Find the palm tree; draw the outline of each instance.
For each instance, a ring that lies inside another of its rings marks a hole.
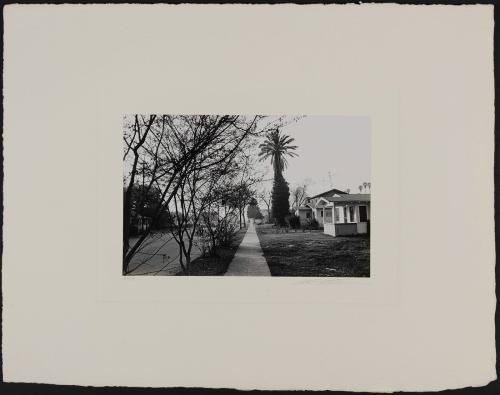
[[[271,163],[273,166],[275,174],[281,174],[286,167],[288,163],[285,157],[286,156],[294,157],[299,156],[293,151],[297,149],[297,145],[290,145],[295,140],[289,136],[284,134],[280,134],[279,129],[275,129],[268,133],[267,133],[265,141],[259,145],[260,150],[259,155],[261,161],[271,158]]]
[[[259,145],[260,150],[259,154],[260,162],[270,158],[274,171],[274,178],[272,196],[271,217],[280,225],[285,225],[285,218],[289,213],[290,209],[289,204],[289,187],[283,176],[283,172],[287,165],[287,161],[286,156],[293,157],[299,156],[293,151],[299,148],[291,143],[295,140],[289,136],[284,134],[280,134],[279,129],[275,129],[267,133],[265,141]]]
[[[363,186],[362,185],[358,185],[360,186],[358,187],[361,194]]]
[[[367,185],[368,185],[367,182],[364,182],[363,185],[366,193]]]
[[[368,184],[369,191],[371,192],[371,182],[366,183]]]
[[[346,190],[347,194],[351,193],[350,192],[350,190],[348,187]]]

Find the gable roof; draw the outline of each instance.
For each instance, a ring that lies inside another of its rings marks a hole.
[[[346,195],[331,197],[326,197],[327,200],[331,202],[369,202],[370,200],[370,194],[344,194]]]
[[[335,194],[347,194],[347,192],[339,190],[334,188],[334,189],[329,190],[314,196],[313,196],[308,199],[315,199],[313,198],[323,197],[332,196]]]
[[[324,203],[322,204],[325,205],[329,204],[329,200],[328,199],[324,197],[320,197],[315,204],[314,207],[316,207],[320,206],[320,203]]]

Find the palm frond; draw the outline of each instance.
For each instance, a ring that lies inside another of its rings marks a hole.
[[[279,129],[275,129],[266,133],[266,140],[259,145],[260,150],[259,154],[259,160],[262,161],[271,158],[271,163],[275,169],[281,171],[288,166],[288,162],[285,156],[292,157],[296,157],[299,155],[294,151],[299,147],[295,145],[290,144],[295,141],[295,139],[287,135],[280,134]]]

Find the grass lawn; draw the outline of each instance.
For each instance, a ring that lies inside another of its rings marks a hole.
[[[211,276],[224,275],[240,244],[246,232],[247,228],[241,228],[236,234],[233,243],[231,247],[221,247],[217,248],[217,256],[209,257],[200,256],[191,262],[190,273],[191,276]],[[180,272],[176,275],[185,275],[184,273]]]
[[[278,233],[270,226],[262,225],[256,227],[261,246],[270,269],[272,276],[333,277],[370,277],[370,240],[368,236],[334,237],[325,234],[321,231],[292,231],[288,233]]]

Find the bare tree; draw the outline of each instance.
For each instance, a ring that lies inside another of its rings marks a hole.
[[[234,192],[231,178],[224,180],[212,190],[212,196],[206,210],[202,214],[202,219],[203,225],[201,228],[201,234],[202,238],[201,242],[204,253],[212,256],[216,255],[216,248],[219,246],[229,246],[238,228],[238,215],[236,206],[230,204],[230,197]]]
[[[240,229],[242,226],[246,227],[245,208],[250,201],[255,195],[256,193],[253,188],[257,184],[262,180],[263,176],[264,175],[255,173],[255,162],[250,155],[243,155],[241,159],[239,181],[234,190],[234,194],[232,198],[233,203],[238,207],[239,218],[240,222]]]
[[[157,115],[145,116],[135,115],[132,119],[124,118],[124,134],[123,138],[125,143],[125,151],[123,159],[125,160],[130,157],[132,162],[131,169],[128,178],[128,184],[124,189],[123,214],[123,255],[126,256],[129,246],[130,225],[131,215],[131,206],[132,202],[131,197],[132,191],[136,180],[140,155],[140,151],[146,142]],[[124,275],[126,270],[124,266]]]
[[[126,172],[125,178],[124,199],[123,273],[128,274],[130,262],[151,232],[150,225],[133,245],[129,245],[130,221],[134,214],[130,204],[130,192],[137,179],[139,157],[144,161],[142,168],[144,191],[146,192],[154,186],[160,190],[160,204],[151,215],[151,223],[155,222],[169,207],[180,188],[187,188],[188,176],[200,171],[221,166],[236,155],[243,141],[256,134],[256,122],[263,117],[257,116],[249,117],[225,115],[221,116],[159,116],[153,115],[149,116],[135,115],[124,119],[124,161]]]
[[[264,204],[267,210],[268,216],[268,221],[270,224],[271,220],[271,212],[272,196],[272,192],[268,190],[264,190],[259,193],[259,198]]]
[[[174,204],[175,226],[170,229],[179,249],[179,260],[181,267],[184,272],[190,274],[191,255],[198,229],[198,223],[202,220],[204,212],[210,207],[212,196],[211,191],[217,182],[223,175],[225,169],[215,168],[209,168],[204,171],[196,170],[189,174],[180,181],[180,185],[173,199]]]
[[[308,183],[305,182],[300,185],[295,186],[292,190],[291,197],[292,202],[291,203],[291,207],[295,210],[297,209],[305,203],[307,199],[308,195],[307,196]]]
[[[248,199],[246,194],[251,194],[247,186],[251,178],[247,177],[235,155],[227,157],[225,161],[218,166],[202,168],[195,160],[194,165],[195,169],[183,178],[173,200],[176,226],[172,228],[172,233],[178,245],[181,268],[186,274],[190,274],[191,256],[193,247],[196,243],[196,237],[203,237],[205,233],[211,234],[213,223],[214,209],[220,199],[217,186],[232,181],[237,177],[243,177],[231,189],[229,202],[234,201],[233,207],[237,207],[241,217],[241,213]],[[211,241],[210,252],[214,254],[214,248],[218,245],[217,234],[214,230]],[[227,213],[223,218],[227,219]],[[202,224],[208,227],[203,228]]]

